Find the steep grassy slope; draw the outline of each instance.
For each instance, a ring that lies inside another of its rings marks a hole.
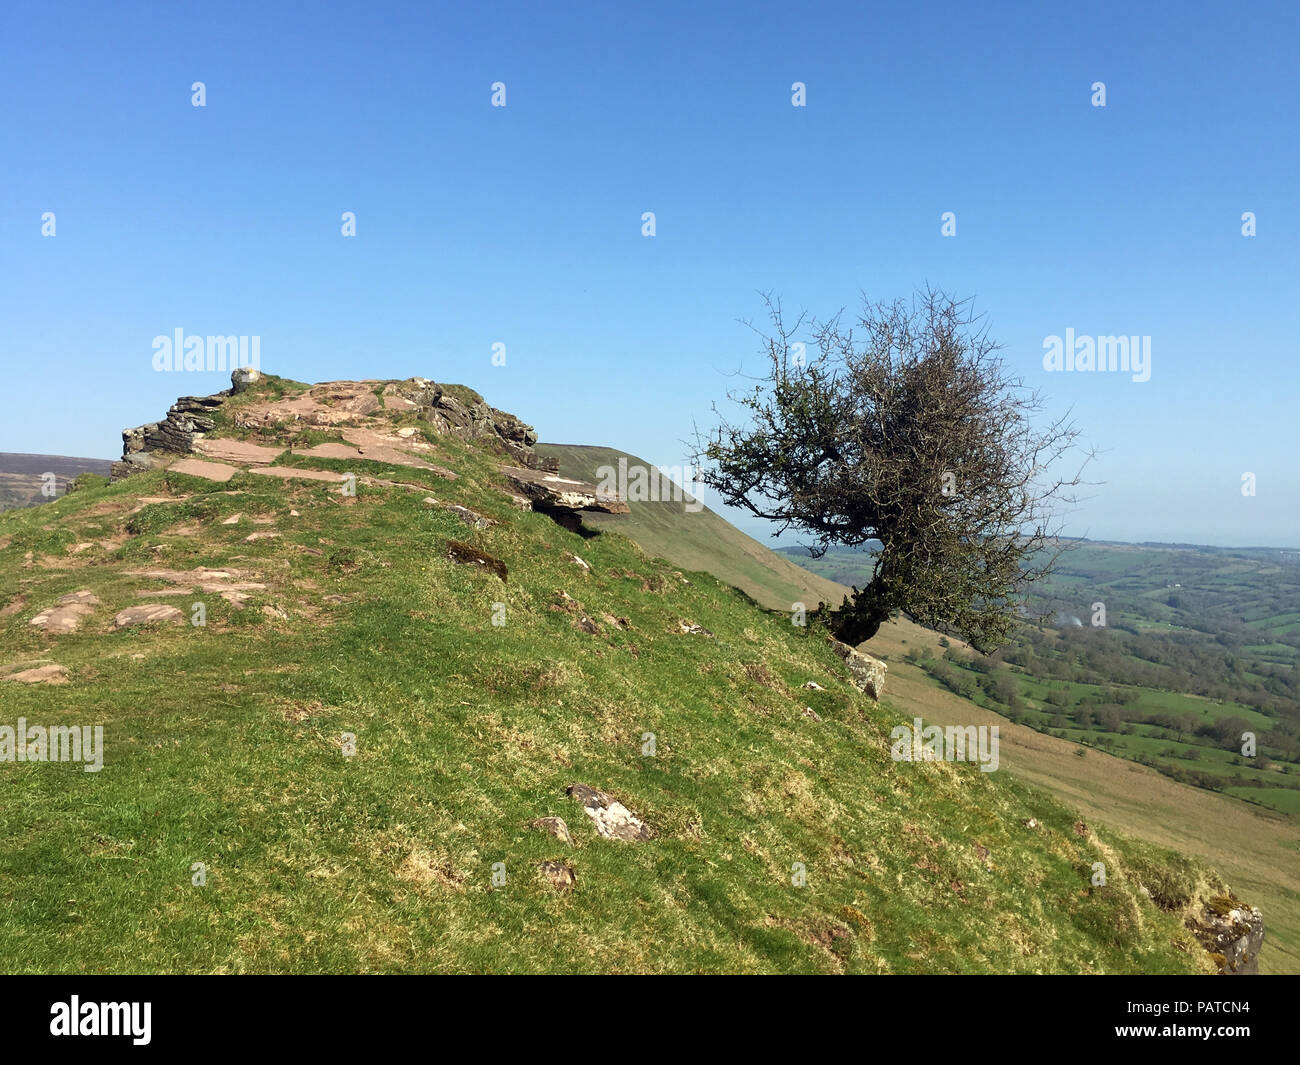
[[[684,501],[646,501],[631,499],[629,515],[594,515],[585,523],[594,528],[620,532],[634,540],[651,556],[661,557],[688,569],[708,572],[724,582],[739,588],[766,607],[789,612],[795,602],[803,602],[810,611],[822,600],[838,606],[851,589],[807,571],[739,530],[707,507],[691,512]],[[617,467],[620,458],[653,471],[651,464],[614,448],[541,443],[537,447],[538,452],[558,459],[563,475],[595,483],[601,466]]]
[[[996,712],[979,707],[940,686],[920,668],[902,659],[907,652],[927,646],[939,654],[938,635],[904,619],[883,627],[868,649],[889,663],[889,701],[940,725],[978,723],[1000,726],[1002,762],[1007,772],[1048,792],[1095,822],[1210,863],[1242,895],[1260,907],[1266,915],[1268,933],[1260,959],[1261,973],[1300,974],[1300,827],[1295,820],[1229,797],[1178,783],[1144,766],[1015,724]]]
[[[891,761],[888,734],[913,708],[877,706],[851,687],[822,633],[796,627],[707,575],[677,572],[612,532],[585,540],[538,513],[516,511],[500,491],[499,459],[418,426],[459,479],[405,466],[284,456],[280,464],[374,477],[351,499],[330,484],[240,474],[221,484],[159,469],[0,518],[0,723],[103,724],[106,752],[101,773],[66,764],[0,762],[0,969],[25,972],[374,971],[1191,972],[1211,967],[1175,909],[1211,876],[1180,857],[1097,830],[1078,834],[1073,812],[1006,776],[959,763]],[[659,833],[645,843],[603,839],[564,789],[576,782],[611,792]],[[100,600],[75,634],[51,637],[28,622],[60,596],[84,589]],[[189,620],[203,601],[207,623],[113,629],[115,612],[140,603],[176,604]],[[466,541],[510,566],[508,578],[447,560],[449,540]],[[68,668],[66,685],[18,684],[2,675],[50,662]],[[577,884],[561,894],[538,869],[549,859],[569,862]],[[574,846],[529,827],[546,814],[567,818]],[[427,496],[490,516],[499,524],[476,530]],[[239,577],[250,586],[240,607],[210,589]],[[1089,884],[1096,861],[1109,868],[1105,887]],[[707,627],[713,635],[683,633],[682,621]],[[807,869],[804,887],[791,882],[796,862]],[[1158,909],[1141,886],[1176,904]]]

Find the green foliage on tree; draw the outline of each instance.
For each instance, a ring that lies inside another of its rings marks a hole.
[[[809,535],[817,558],[832,545],[877,545],[870,581],[830,616],[837,637],[855,645],[873,636],[883,622],[903,610],[921,624],[958,633],[982,652],[1002,644],[1019,621],[1019,587],[1045,577],[1055,561],[1056,515],[1080,481],[1078,473],[1063,479],[1049,472],[1076,444],[1077,430],[1063,419],[1036,427],[1044,403],[1007,370],[992,339],[964,302],[930,289],[893,303],[864,303],[854,326],[845,325],[840,314],[823,323],[803,315],[791,325],[784,320],[779,302],[766,298],[772,328],[758,331],[768,371],[751,390],[731,395],[747,415],[739,425],[725,421],[697,443],[696,459],[705,482],[718,490],[726,503],[778,523],[777,535],[791,528]]]

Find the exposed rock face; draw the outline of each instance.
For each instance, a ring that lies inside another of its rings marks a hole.
[[[1263,916],[1258,908],[1245,906],[1233,898],[1225,896],[1206,901],[1198,914],[1188,918],[1185,924],[1210,953],[1221,974],[1254,975],[1258,973],[1258,959],[1265,935]]]
[[[240,472],[239,468],[223,463],[192,459],[184,459],[172,464],[169,469],[174,472],[202,478],[219,483],[225,483]]]
[[[232,392],[239,393],[262,381],[264,377],[258,370],[251,367],[236,368],[232,373]]]
[[[418,377],[402,382],[393,382],[385,386],[384,395],[401,398],[411,409],[421,411],[421,419],[432,425],[437,432],[470,440],[492,439],[509,455],[526,467],[557,469],[559,464],[553,460],[543,460],[533,451],[538,437],[534,428],[509,413],[490,407],[479,394],[468,388],[443,385]]]
[[[299,393],[265,399],[242,408],[239,422],[244,428],[269,429],[292,424],[362,427],[390,422],[388,412],[410,412],[442,434],[491,445],[525,469],[558,469],[558,462],[536,455],[537,431],[512,414],[492,408],[473,389],[444,385],[419,377],[399,382],[325,382]],[[152,452],[187,455],[201,449],[197,446],[215,427],[213,412],[234,395],[247,392],[265,379],[259,371],[243,367],[232,372],[232,388],[206,397],[180,397],[162,421],[123,430],[123,458],[112,465],[113,480],[153,466]],[[415,444],[413,429],[400,430]],[[387,462],[378,455],[366,455]]]
[[[10,674],[0,679],[4,679],[29,684],[42,683],[60,685],[68,682],[68,670],[64,666],[56,664],[51,664],[34,668]]]
[[[210,414],[232,393],[228,391],[207,397],[182,397],[169,409],[166,419],[123,431],[123,460],[114,464],[113,479],[117,479],[137,469],[147,469],[153,464],[147,453],[157,451],[186,454],[193,451],[195,443],[216,426]]]
[[[848,666],[853,684],[878,702],[883,692],[887,667],[885,663],[830,637],[829,642]]]
[[[385,386],[383,395],[398,397],[411,409],[419,411],[421,419],[434,427],[437,432],[473,441],[488,440],[525,467],[552,469],[559,468],[556,460],[544,460],[533,451],[538,438],[534,428],[513,415],[489,406],[479,394],[468,388],[444,385],[419,377],[402,382],[392,382]]]
[[[573,511],[586,509],[615,514],[626,514],[631,512],[627,503],[600,493],[595,485],[563,477],[556,473],[533,469],[505,466],[501,468],[514,490],[531,503],[532,509],[543,511]]]
[[[566,789],[566,794],[582,803],[584,811],[594,822],[598,834],[605,838],[629,841],[647,841],[655,838],[657,834],[651,827],[643,822],[622,804],[605,793],[581,784],[574,784]]]

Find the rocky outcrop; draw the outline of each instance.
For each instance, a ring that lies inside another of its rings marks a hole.
[[[123,456],[120,462],[114,463],[111,476],[114,481],[136,470],[152,468],[153,462],[149,453],[157,451],[185,454],[192,452],[196,442],[216,426],[211,414],[233,392],[227,391],[208,397],[181,397],[173,404],[164,420],[123,431]]]
[[[180,624],[184,619],[181,611],[174,607],[163,604],[144,604],[127,608],[118,612],[113,619],[113,628],[119,630],[141,625],[150,625],[159,623]]]
[[[93,608],[101,602],[89,589],[65,595],[58,599],[55,606],[42,611],[30,620],[29,625],[43,630],[52,635],[67,635],[77,631],[83,618],[93,613]]]
[[[0,679],[15,681],[20,683],[35,684],[41,683],[46,684],[60,685],[68,683],[68,669],[60,664],[49,664],[43,666],[32,668],[9,674]]]
[[[281,426],[359,427],[382,426],[392,412],[411,413],[434,428],[436,432],[492,447],[524,469],[554,471],[559,463],[536,454],[537,433],[534,428],[513,415],[489,406],[476,392],[463,386],[445,385],[417,377],[402,381],[326,382],[301,391],[242,400],[234,423],[246,429],[272,431]],[[187,455],[201,449],[197,446],[217,425],[213,413],[233,396],[253,391],[266,378],[258,371],[243,367],[232,372],[232,388],[206,397],[183,396],[169,409],[165,420],[123,430],[123,456],[113,465],[111,475],[114,480],[154,466],[154,453]]]
[[[433,426],[438,433],[473,441],[489,441],[526,468],[557,470],[559,461],[538,456],[534,449],[538,437],[534,428],[513,415],[489,406],[477,392],[463,386],[445,385],[418,377],[401,382],[391,382],[384,386],[383,394],[402,400],[412,409],[419,411],[421,419]]]
[[[538,868],[544,877],[556,891],[563,894],[572,890],[576,883],[576,874],[574,868],[568,863],[561,860],[549,860],[539,863]]]
[[[878,701],[883,693],[887,665],[881,661],[833,638],[828,639],[836,652],[845,662],[849,669],[853,684],[873,699]]]
[[[630,509],[627,503],[599,492],[595,485],[563,477],[557,473],[534,469],[506,466],[501,469],[513,489],[529,502],[533,510],[553,512],[592,510],[613,514],[629,514]]]
[[[234,370],[231,375],[232,383],[232,392],[236,394],[245,391],[264,380],[264,375],[257,369],[250,367],[241,367]]]
[[[1186,925],[1210,954],[1221,975],[1254,975],[1258,973],[1258,962],[1265,935],[1263,915],[1258,908],[1246,906],[1231,896],[1219,896],[1203,902],[1199,910],[1187,918]]]

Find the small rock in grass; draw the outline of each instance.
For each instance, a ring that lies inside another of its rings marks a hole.
[[[552,860],[539,863],[539,869],[557,892],[566,893],[572,889],[576,882],[576,874],[572,866],[566,862],[558,860]]]
[[[605,838],[629,841],[644,841],[654,839],[657,833],[622,804],[605,793],[581,784],[574,784],[566,789],[566,794],[582,803],[584,811],[594,822],[598,834]]]
[[[572,846],[572,838],[566,822],[562,818],[554,816],[547,816],[533,820],[530,824],[531,828],[547,832],[566,843],[567,845]]]

